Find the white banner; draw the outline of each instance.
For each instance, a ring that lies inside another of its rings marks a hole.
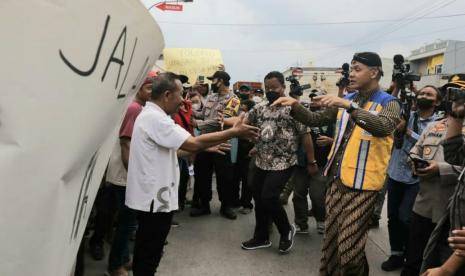
[[[1,36],[0,59],[0,194],[0,275],[35,275],[60,276],[69,275],[103,174],[116,136],[115,131],[119,126],[128,101],[137,90],[162,51],[164,42],[160,29],[146,9],[138,0],[118,0],[106,1],[84,0],[73,1],[65,0],[0,0],[0,32]]]

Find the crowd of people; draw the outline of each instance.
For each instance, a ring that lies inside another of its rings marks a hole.
[[[412,85],[411,101],[406,101],[401,84],[395,81],[387,92],[380,89],[379,80],[384,74],[380,57],[376,53],[364,52],[353,55],[348,85],[339,85],[340,93],[336,95],[321,94],[312,96],[310,104],[302,102],[299,95],[285,93],[286,85],[284,75],[277,71],[269,72],[264,79],[264,90],[243,85],[236,91],[230,89],[230,76],[222,67],[209,78],[211,85],[199,79],[191,86],[187,77],[169,72],[162,73],[150,72],[126,112],[95,206],[94,232],[89,242],[92,257],[104,259],[103,241],[108,229],[114,225],[106,275],[125,276],[131,268],[135,276],[154,275],[160,262],[170,229],[180,224],[172,216],[190,206],[190,217],[211,215],[212,185],[215,174],[221,216],[234,221],[237,217],[236,212],[255,215],[255,229],[250,238],[237,245],[246,251],[271,247],[270,232],[274,223],[280,235],[278,252],[285,255],[292,250],[295,234],[309,234],[308,213],[316,219],[317,233],[324,234],[319,275],[369,275],[369,264],[364,253],[370,227],[378,227],[382,207],[387,192],[388,226],[391,255],[379,266],[386,271],[400,270],[401,275],[465,275],[465,195],[463,174],[465,161],[465,95],[465,74],[452,75],[444,87],[426,86],[418,90]],[[290,221],[284,206],[292,194],[294,222]],[[192,198],[186,199],[189,181],[194,188]],[[132,260],[129,245],[131,239],[136,240]]]

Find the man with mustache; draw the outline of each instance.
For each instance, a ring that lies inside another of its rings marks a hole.
[[[355,53],[351,63],[350,86],[359,92],[349,93],[345,98],[329,95],[315,97],[314,100],[327,109],[317,112],[309,111],[292,98],[280,98],[272,105],[279,106],[292,106],[292,117],[308,126],[314,127],[336,122],[335,140],[324,171],[330,180],[326,200],[326,215],[323,253],[320,270],[320,275],[369,275],[369,268],[364,250],[368,234],[369,221],[372,214],[377,193],[382,188],[390,158],[393,141],[393,133],[400,120],[400,106],[397,100],[379,88],[379,80],[383,74],[381,60],[378,54],[370,52]]]

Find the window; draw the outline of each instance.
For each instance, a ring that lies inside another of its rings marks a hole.
[[[435,74],[441,74],[442,72],[442,68],[443,64],[439,64],[435,66]]]

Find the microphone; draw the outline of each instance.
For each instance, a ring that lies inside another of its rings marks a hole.
[[[393,59],[395,64],[398,65],[404,63],[404,57],[401,55],[400,54],[396,54]]]
[[[348,71],[350,67],[348,63],[344,63],[342,66],[343,71]]]

